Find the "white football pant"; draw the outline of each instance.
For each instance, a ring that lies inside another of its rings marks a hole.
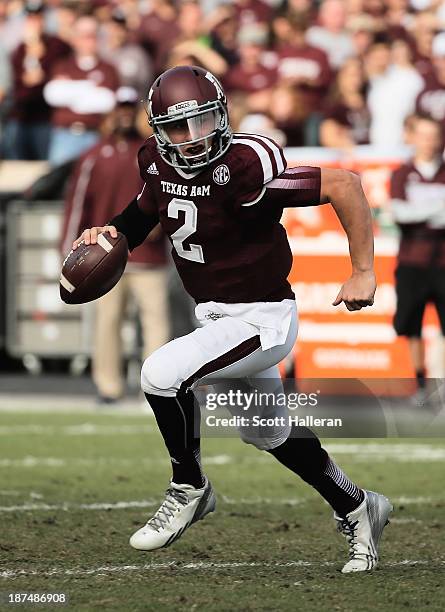
[[[157,350],[146,359],[141,369],[141,386],[144,393],[174,397],[182,389],[190,388],[207,381],[234,379],[241,379],[251,388],[260,392],[279,393],[283,391],[278,365],[292,350],[297,336],[298,320],[295,301],[285,300],[290,309],[289,325],[283,342],[265,350],[261,346],[261,328],[235,316],[223,316],[213,319],[201,319],[202,327],[185,336],[174,339]],[[266,417],[287,417],[283,419],[273,419],[281,424],[258,428],[239,428],[239,432],[243,440],[265,450],[277,447],[288,438],[290,431],[287,416],[287,406],[274,404],[266,409]],[[228,407],[232,414],[240,414],[239,409]],[[220,384],[217,391],[221,392]]]

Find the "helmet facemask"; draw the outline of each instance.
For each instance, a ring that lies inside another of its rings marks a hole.
[[[203,168],[222,156],[227,150],[231,142],[232,134],[229,124],[226,106],[219,99],[199,105],[195,100],[181,102],[168,109],[168,114],[154,116],[149,114],[159,152],[166,163],[176,168],[188,171],[192,171]],[[177,141],[180,134],[185,135],[186,140]],[[192,152],[195,147],[202,147],[200,151]]]

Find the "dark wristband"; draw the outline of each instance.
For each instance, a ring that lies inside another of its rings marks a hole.
[[[122,212],[111,219],[107,224],[115,226],[117,230],[126,236],[130,251],[141,244],[146,238],[150,232],[157,224],[159,219],[157,214],[147,215],[139,208],[137,198],[135,198]]]

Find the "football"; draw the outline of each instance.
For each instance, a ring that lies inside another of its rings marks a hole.
[[[122,233],[118,233],[117,238],[113,238],[107,231],[98,235],[97,243],[86,245],[83,240],[75,250],[71,250],[63,263],[60,278],[60,296],[63,302],[70,304],[80,304],[89,302],[97,299],[109,292],[116,284],[123,274],[128,259],[128,246],[126,238]]]

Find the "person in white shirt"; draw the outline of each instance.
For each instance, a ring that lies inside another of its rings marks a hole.
[[[414,112],[417,97],[424,85],[423,79],[411,63],[411,52],[407,43],[400,39],[393,42],[391,46],[385,42],[378,42],[372,46],[366,57],[365,66],[368,72],[369,84],[367,103],[371,115],[370,136],[370,144],[380,146],[398,146],[403,145],[404,120]]]

